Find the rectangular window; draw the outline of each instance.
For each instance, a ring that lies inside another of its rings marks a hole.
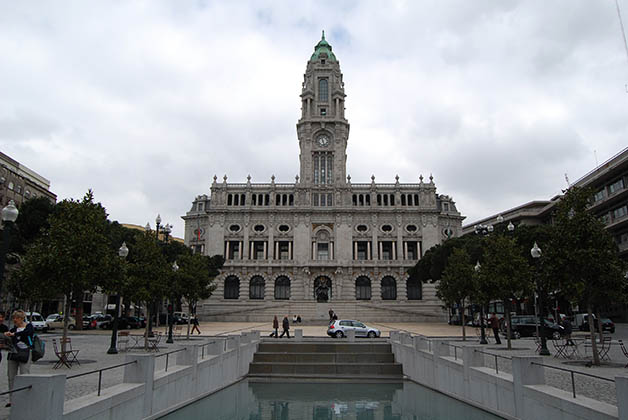
[[[620,219],[624,217],[628,214],[628,210],[627,206],[623,206],[613,210],[613,219],[616,220]]]
[[[449,210],[449,203],[443,203],[443,211],[448,212]]]
[[[279,241],[278,244],[278,254],[277,259],[284,260],[288,260],[290,259],[289,250],[290,252],[289,242],[287,241]]]
[[[602,189],[594,194],[594,202],[597,202],[603,200],[605,197],[605,193],[604,189]]]
[[[368,242],[366,241],[356,241],[356,245],[355,249],[357,250],[357,254],[353,256],[355,260],[367,260],[368,258]]]
[[[314,169],[314,184],[318,184],[319,182],[319,154],[315,153],[313,157]]]
[[[417,242],[412,241],[404,242],[407,249],[407,253],[406,258],[408,260],[417,260],[418,258],[418,249]]]
[[[333,195],[330,193],[328,193],[327,196],[327,206],[332,206],[332,199]]]
[[[393,258],[393,250],[394,242],[390,241],[382,241],[381,243],[380,241],[381,247],[381,252],[380,259],[383,260],[392,260]]]
[[[326,108],[321,108],[320,110],[320,114],[321,116],[325,116],[327,115],[326,110]]]
[[[620,179],[613,183],[609,186],[609,193],[612,194],[621,190],[624,188],[624,183],[622,178],[620,178]]]
[[[326,194],[320,194],[320,206],[324,206],[323,207],[327,205],[326,202]]]
[[[330,184],[332,183],[332,156],[331,154],[327,154],[327,183]]]
[[[326,182],[326,166],[327,160],[325,159],[325,155],[321,155],[320,157],[321,175],[321,184],[325,184]]]
[[[324,78],[320,79],[319,80],[319,96],[318,100],[322,102],[327,102],[328,100],[328,80]]]
[[[329,260],[329,244],[327,243],[318,243],[317,246],[317,260]]]
[[[257,260],[264,259],[264,248],[265,242],[263,241],[254,241],[253,244],[253,259]]]
[[[240,242],[238,241],[227,241],[225,245],[225,251],[226,259],[234,260],[235,259],[239,259],[240,257]]]
[[[611,218],[609,213],[605,213],[599,217],[599,219],[602,223],[606,225],[610,223],[611,219]]]
[[[315,193],[313,193],[312,196],[312,200],[313,206],[319,206],[319,194]]]

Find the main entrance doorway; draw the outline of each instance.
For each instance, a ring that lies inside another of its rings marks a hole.
[[[314,297],[317,302],[326,302],[330,300],[332,292],[332,288],[331,279],[325,276],[320,276],[315,279],[314,284]]]

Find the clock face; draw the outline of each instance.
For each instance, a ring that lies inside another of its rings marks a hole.
[[[324,147],[328,145],[329,145],[329,137],[328,139],[327,135],[322,135],[317,138],[317,141],[319,145]]]

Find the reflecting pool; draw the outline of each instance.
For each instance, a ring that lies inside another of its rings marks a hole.
[[[244,380],[219,392],[180,409],[162,418],[162,420],[308,420],[334,420],[338,419],[365,420],[438,420],[443,419],[486,420],[495,420],[500,418],[451,398],[411,382],[370,384],[326,383],[261,383]]]

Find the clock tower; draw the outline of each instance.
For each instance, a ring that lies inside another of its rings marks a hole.
[[[349,131],[349,124],[344,115],[344,106],[345,98],[343,77],[340,69],[339,62],[332,51],[332,46],[326,41],[324,31],[322,38],[314,48],[314,52],[308,61],[303,83],[301,96],[302,104],[302,115],[297,124],[297,132],[300,150],[300,178],[302,186],[310,187],[316,190],[327,190],[346,185],[346,153]]]

